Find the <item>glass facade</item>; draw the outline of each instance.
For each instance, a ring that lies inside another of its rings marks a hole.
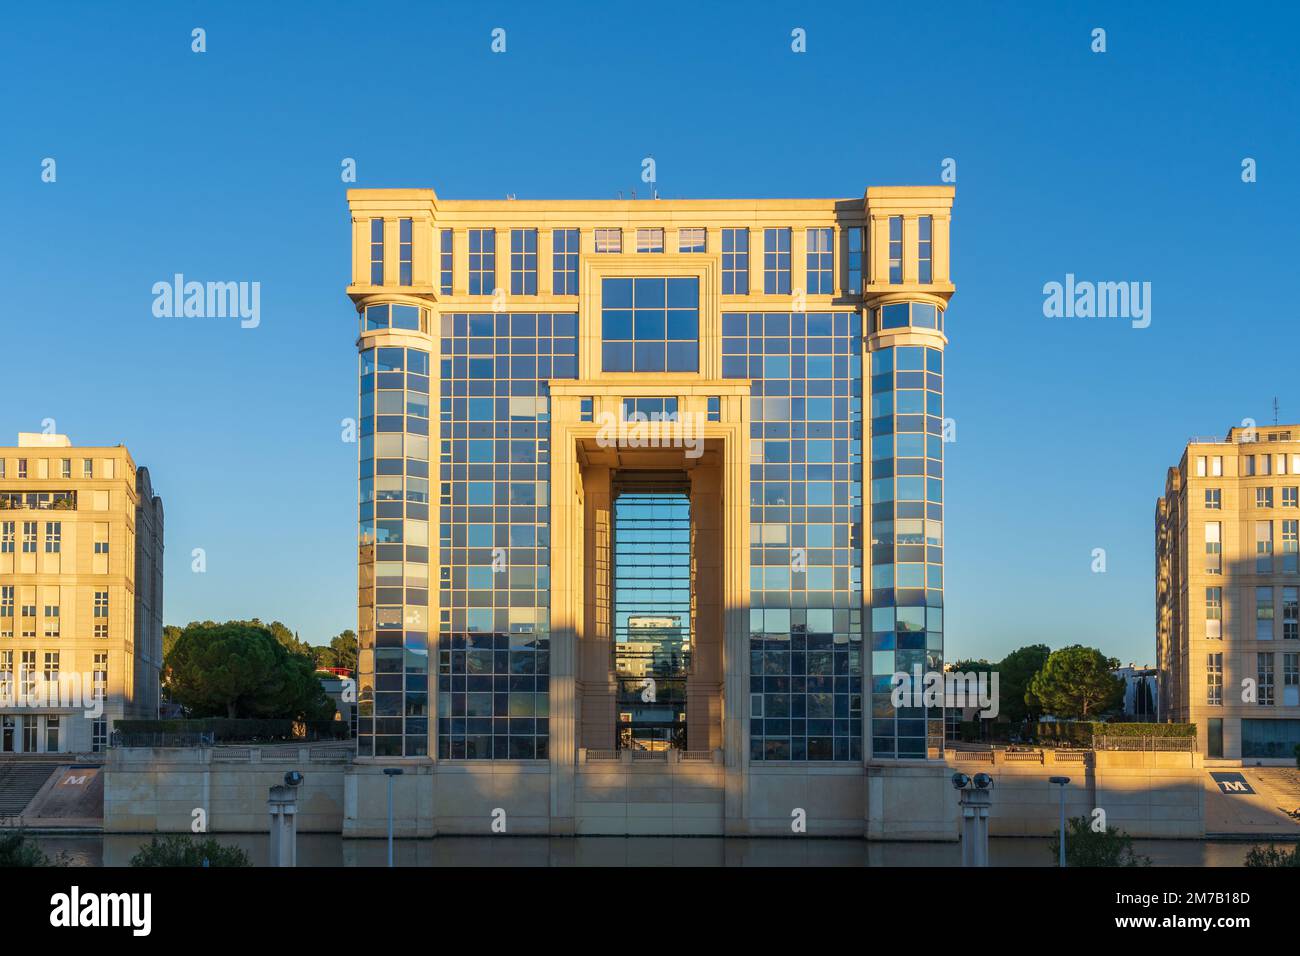
[[[925,757],[927,747],[943,746],[942,708],[893,707],[891,680],[894,673],[939,672],[943,671],[943,352],[917,345],[881,348],[871,353],[870,422],[870,561],[872,754],[878,757]]]
[[[440,343],[440,499],[437,746],[439,757],[457,759],[541,759],[548,755],[550,536],[549,489],[549,404],[546,379],[577,377],[577,314],[564,313],[454,314],[442,316]]]
[[[553,523],[570,520],[573,501],[551,501],[551,379],[579,379],[579,303],[570,299],[564,312],[502,311],[504,296],[579,295],[579,265],[586,270],[593,340],[582,345],[583,372],[597,381],[563,389],[555,400],[561,422],[672,423],[710,422],[709,443],[732,442],[739,409],[749,413],[749,689],[745,701],[720,701],[748,718],[748,759],[767,762],[859,762],[868,757],[921,759],[944,746],[943,707],[895,707],[894,675],[943,670],[943,298],[919,289],[892,289],[885,305],[859,301],[818,311],[746,311],[803,308],[800,294],[864,296],[870,241],[883,245],[889,283],[930,282],[934,258],[946,283],[946,248],[932,252],[934,225],[928,216],[913,224],[893,215],[871,227],[809,225],[795,217],[752,217],[752,227],[652,225],[557,227],[511,217],[499,231],[474,210],[465,227],[410,217],[388,220],[389,296],[360,294],[359,565],[357,756],[463,760],[548,759],[554,746],[575,744],[565,710],[551,735],[551,554]],[[667,454],[598,465],[590,426],[569,433],[580,468],[610,467],[609,555],[583,559],[586,586],[608,589],[614,747],[718,747],[714,700],[686,740],[686,682],[691,656],[714,666],[694,642],[693,563],[697,522],[711,535],[717,507],[691,514],[696,492],[714,502],[714,486],[631,473],[676,468]],[[355,274],[383,283],[385,222],[355,226]],[[453,305],[410,293],[417,244],[439,296],[497,296]],[[701,341],[701,306],[718,294],[786,297],[721,300],[721,341]],[[579,720],[575,745],[597,753],[610,745],[605,727]],[[1284,637],[1295,638],[1296,599],[1281,591]],[[1294,521],[1281,524],[1281,553],[1296,554]],[[565,594],[556,620],[570,620],[575,599]],[[1256,554],[1272,561],[1272,524]],[[724,607],[744,577],[725,576]],[[663,254],[710,250],[713,262]],[[663,697],[641,697],[648,678],[657,679]],[[732,480],[745,462],[719,455]],[[895,344],[894,332],[936,345]],[[744,513],[724,510],[728,535]],[[575,673],[554,671],[557,687]],[[699,644],[712,654],[717,634]]]
[[[861,760],[864,676],[862,650],[862,393],[860,316],[855,312],[826,313],[723,313],[723,376],[752,379],[751,454],[751,588],[750,755],[753,760]]]
[[[606,278],[602,280],[602,369],[607,372],[695,372],[699,366],[699,280],[695,277],[670,277],[666,278]]]
[[[430,355],[416,348],[368,348],[360,353],[359,485],[360,651],[357,721],[358,756],[425,756],[428,736],[429,478]]]

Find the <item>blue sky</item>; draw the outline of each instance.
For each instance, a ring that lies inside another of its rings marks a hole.
[[[354,446],[340,441],[340,419],[355,414],[355,320],[344,294],[350,250],[340,161],[356,158],[359,187],[431,186],[448,198],[609,198],[638,186],[642,157],[653,155],[664,197],[859,196],[868,184],[937,184],[943,158],[957,160],[946,410],[959,424],[948,458],[948,656],[998,656],[1023,643],[1091,643],[1124,660],[1153,661],[1153,505],[1188,436],[1220,433],[1245,417],[1300,421],[1293,319],[1297,198],[1297,13],[1287,6],[1056,4],[622,4],[144,4],[53,3],[7,8],[0,51],[8,81],[0,174],[8,223],[0,238],[8,291],[0,438],[52,419],[79,444],[124,442],[152,473],[167,510],[166,620],[255,616],[282,620],[317,644],[355,623]],[[233,319],[155,319],[150,286],[179,272],[196,279],[260,281],[262,325],[243,331]],[[1121,319],[1044,319],[1042,286],[1069,273],[1084,279],[1152,283],[1152,326],[1138,331]],[[1241,182],[1242,158],[1258,160],[1258,183]],[[189,553],[206,549],[208,573],[191,574]],[[207,53],[190,52],[192,28],[207,30]],[[490,52],[492,28],[507,30],[507,53]],[[1107,53],[1090,52],[1092,28],[1107,30]],[[807,30],[807,53],[790,52],[793,28]],[[1107,549],[1107,573],[1089,571],[1095,547]],[[57,160],[57,182],[41,182],[43,158]]]

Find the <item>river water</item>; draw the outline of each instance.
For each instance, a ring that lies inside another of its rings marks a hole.
[[[850,839],[782,838],[604,837],[555,838],[498,836],[492,837],[454,837],[395,841],[394,858],[397,866],[446,867],[469,866],[707,866],[847,866],[851,867],[960,866],[960,846],[955,843],[878,843]],[[148,843],[149,835],[34,836],[47,855],[65,854],[69,864],[77,866],[125,866],[142,843]],[[1225,841],[1134,840],[1135,851],[1150,858],[1155,866],[1240,866],[1252,844]],[[336,834],[300,834],[298,840],[299,866],[385,866],[387,841],[346,839]],[[1045,838],[991,838],[990,859],[993,866],[1050,866],[1056,863]],[[216,834],[221,843],[242,846],[256,866],[268,862],[267,834]]]

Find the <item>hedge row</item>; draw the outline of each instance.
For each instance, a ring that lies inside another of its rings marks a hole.
[[[300,722],[289,719],[219,718],[192,719],[141,720],[137,719],[116,720],[113,728],[125,734],[212,734],[217,742],[251,741],[261,740],[346,739],[349,735],[349,726],[347,721],[324,720]]]
[[[1027,735],[1036,739],[1069,742],[1085,746],[1090,745],[1094,735],[1117,737],[1142,737],[1179,738],[1196,736],[1196,724],[1134,722],[1120,722],[1062,721],[1058,722],[1040,722],[1030,725]],[[959,725],[963,741],[991,740],[997,742],[1008,742],[1013,735],[1025,737],[1025,728],[1019,724],[964,721]]]

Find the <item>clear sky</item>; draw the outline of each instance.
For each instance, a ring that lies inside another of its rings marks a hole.
[[[1091,643],[1126,661],[1153,662],[1153,506],[1189,435],[1221,434],[1246,417],[1300,422],[1295,307],[1298,128],[1295,5],[1146,4],[602,3],[134,3],[10,4],[0,36],[4,113],[0,166],[5,219],[0,254],[7,291],[0,430],[4,442],[50,418],[78,444],[124,443],[151,472],[166,509],[166,619],[279,618],[314,643],[355,624],[355,446],[340,440],[340,420],[356,413],[355,315],[345,297],[350,241],[340,162],[355,158],[360,187],[430,186],[447,198],[610,198],[639,186],[642,157],[655,157],[660,194],[671,198],[860,196],[867,184],[938,184],[944,158],[957,160],[946,408],[958,425],[947,468],[948,657],[994,657],[1024,643]],[[151,286],[179,272],[192,279],[261,282],[261,325],[242,330],[235,319],[155,319]],[[1044,318],[1043,286],[1070,273],[1083,280],[1151,282],[1151,327],[1135,330],[1126,319]],[[190,573],[190,551],[206,550],[207,573]],[[1242,183],[1244,157],[1258,161],[1258,182]],[[491,53],[491,30],[506,29],[506,53]],[[807,53],[791,52],[792,29],[806,30]],[[193,27],[206,29],[206,53],[191,52]],[[1107,549],[1107,573],[1089,570],[1097,547]],[[1106,29],[1106,53],[1090,51],[1095,27]],[[56,159],[56,182],[41,182],[44,158]]]

